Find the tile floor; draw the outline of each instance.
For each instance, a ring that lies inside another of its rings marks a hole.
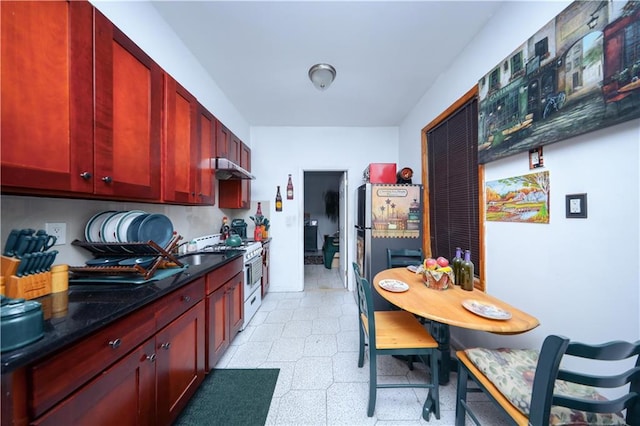
[[[455,389],[456,373],[452,374],[450,384],[440,387],[441,418],[437,420],[433,415],[428,423],[421,418],[422,405],[427,394],[427,389],[378,389],[374,416],[370,418],[366,415],[368,399],[368,357],[363,368],[357,368],[359,338],[358,334],[357,309],[353,293],[344,290],[336,269],[328,270],[322,265],[305,265],[305,292],[268,293],[259,310],[246,329],[238,334],[216,368],[279,368],[280,372],[266,425],[455,425]],[[406,364],[393,357],[379,357],[378,372],[380,381],[422,381],[427,373],[421,364],[415,364],[414,371],[409,371]],[[475,407],[482,407],[478,414],[483,424],[493,426],[506,424],[490,402],[482,394],[471,394],[469,400],[477,401]]]

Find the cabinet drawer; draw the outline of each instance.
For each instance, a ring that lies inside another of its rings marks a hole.
[[[97,332],[83,341],[43,362],[37,364],[30,368],[31,407],[31,417],[38,417],[55,404],[128,353],[154,334],[155,327],[153,314],[154,310],[153,306],[142,309]]]
[[[164,297],[162,301],[162,305],[156,312],[156,324],[157,330],[159,330],[192,307],[204,298],[205,278],[202,277]]]
[[[219,288],[232,278],[237,274],[243,270],[243,258],[241,257],[216,269],[207,275],[207,283],[206,294],[208,295]]]

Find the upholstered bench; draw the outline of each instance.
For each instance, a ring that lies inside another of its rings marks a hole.
[[[534,377],[540,354],[539,350],[525,349],[496,349],[474,348],[456,352],[460,365],[460,375],[458,386],[464,388],[458,390],[458,402],[464,405],[465,411],[470,412],[466,399],[467,386],[466,378],[471,377],[486,394],[497,403],[516,425],[530,425],[529,419]],[[627,425],[621,413],[593,413],[552,405],[548,425]],[[592,387],[556,379],[553,393],[592,401],[606,401],[606,399]],[[464,424],[464,411],[461,420],[457,419],[458,424]]]

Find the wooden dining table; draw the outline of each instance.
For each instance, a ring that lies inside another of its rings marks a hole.
[[[477,289],[466,291],[459,286],[451,285],[446,290],[439,290],[427,287],[424,283],[422,276],[405,268],[394,268],[384,270],[375,275],[373,281],[373,287],[383,298],[399,308],[431,321],[430,330],[434,338],[438,342],[441,357],[440,384],[448,384],[451,365],[450,348],[450,326],[454,326],[500,334],[518,334],[531,330],[539,325],[538,319],[531,315],[491,295]],[[381,280],[396,280],[407,284],[409,288],[405,291],[397,292],[385,290],[380,285]],[[478,307],[495,307],[500,315],[493,315],[497,311],[490,308],[487,312],[473,308]],[[495,319],[499,317],[505,317],[511,314],[509,319]],[[480,313],[473,313],[470,309],[474,310]]]

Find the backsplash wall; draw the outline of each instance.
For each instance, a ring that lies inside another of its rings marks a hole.
[[[66,244],[52,247],[59,252],[55,264],[83,265],[91,256],[86,250],[69,244],[76,239],[84,240],[84,229],[89,219],[96,213],[106,210],[143,210],[150,213],[162,213],[170,218],[176,231],[186,239],[218,232],[224,215],[231,218],[244,216],[245,211],[228,210],[224,211],[214,206],[179,206],[173,205],[58,198],[34,197],[3,195],[0,198],[0,239],[3,251],[7,236],[11,229],[22,228],[44,229],[47,222],[66,223]],[[247,229],[253,231],[251,224]]]

